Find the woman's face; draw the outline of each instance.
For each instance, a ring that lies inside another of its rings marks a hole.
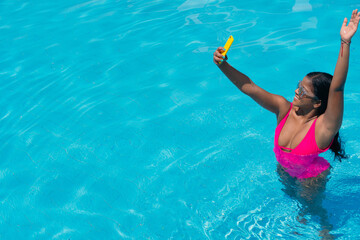
[[[294,105],[307,105],[311,104],[311,106],[314,102],[314,101],[318,100],[313,91],[313,87],[311,79],[305,76],[302,81],[299,81],[297,89],[295,91],[295,96],[293,102]]]

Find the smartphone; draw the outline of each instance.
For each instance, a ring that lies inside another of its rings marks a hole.
[[[225,49],[225,51],[221,54],[224,56],[226,55],[229,49],[233,42],[234,41],[233,36],[230,36],[227,41],[224,47]]]

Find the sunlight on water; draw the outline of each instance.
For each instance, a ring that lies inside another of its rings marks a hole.
[[[331,160],[331,153],[323,156],[333,165],[325,188],[304,189],[278,169],[273,149],[273,142],[276,118],[237,90],[212,62],[212,54],[217,47],[224,44],[230,34],[236,39],[229,53],[229,62],[267,90],[292,100],[297,82],[307,73],[315,70],[333,73],[339,46],[339,29],[344,17],[360,4],[353,1],[336,4],[309,0],[236,2],[210,0],[206,1],[135,1],[129,0],[16,2],[5,0],[0,3],[1,69],[0,148],[2,159],[0,167],[1,239],[316,239],[321,238],[356,239],[360,233],[358,200],[360,195],[359,160],[359,85],[357,79],[360,63],[357,59],[359,36],[353,39],[350,66],[345,94],[345,110],[342,131],[350,159],[339,163]]]

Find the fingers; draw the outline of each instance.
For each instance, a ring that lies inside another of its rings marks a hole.
[[[216,62],[220,62],[224,60],[226,58],[224,56],[220,54],[220,55],[215,56],[214,54],[214,61]]]
[[[226,50],[222,47],[218,47],[217,51],[219,51],[221,53],[225,51]]]
[[[345,17],[342,25],[344,28],[347,24],[348,19],[346,18]]]
[[[357,13],[357,9],[353,10],[351,18],[355,18]]]
[[[226,57],[221,54],[226,50],[222,47],[219,47],[214,53],[214,62],[217,63],[218,63],[224,60],[225,58]]]
[[[350,19],[350,23],[352,22],[356,24],[358,24],[360,19],[360,12],[358,12],[358,9],[356,9],[352,11],[351,17]],[[345,17],[342,25],[343,26],[345,27],[347,25],[348,19],[346,18]]]
[[[359,17],[358,9],[356,9],[352,11],[352,13],[350,21],[351,22],[357,21],[358,15]]]
[[[360,12],[358,12],[358,9],[354,9],[356,10],[353,10],[352,15],[350,21],[350,22],[354,23],[357,28],[357,26],[358,25],[360,18]]]

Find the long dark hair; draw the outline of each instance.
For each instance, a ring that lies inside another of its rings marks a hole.
[[[330,86],[333,76],[330,74],[322,72],[312,72],[305,75],[310,79],[311,79],[315,96],[320,100],[321,100],[321,105],[318,109],[318,116],[322,114],[326,111],[328,100]],[[345,154],[344,144],[340,137],[339,133],[338,131],[334,138],[332,145],[331,144],[330,150],[335,154],[334,158],[340,161],[349,157]]]

